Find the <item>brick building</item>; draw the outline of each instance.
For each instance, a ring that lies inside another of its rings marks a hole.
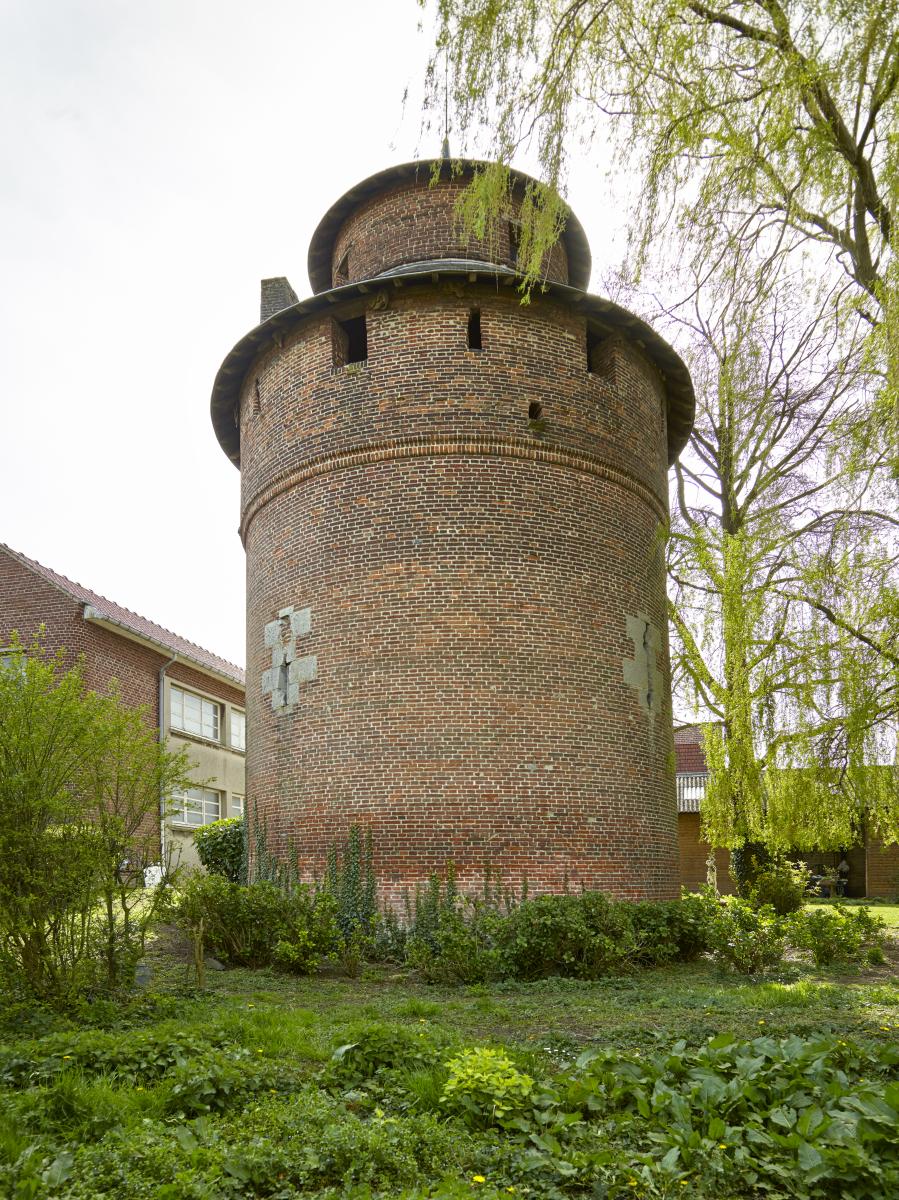
[[[692,891],[706,883],[709,845],[701,839],[700,812],[708,775],[703,748],[703,725],[688,725],[674,730],[678,811],[678,835],[681,884]],[[885,846],[871,838],[862,845],[847,848],[845,856],[850,868],[846,895],[850,897],[893,898],[899,895],[899,845]],[[842,856],[841,852],[805,851],[797,847],[795,858],[812,868],[823,866],[826,871],[834,870]],[[733,886],[729,874],[729,852],[718,848],[715,853],[718,888],[723,892],[733,892]]]
[[[244,800],[245,701],[243,672],[234,665],[30,559],[0,543],[0,654],[15,630],[26,645],[43,625],[48,650],[63,648],[72,663],[82,655],[85,683],[92,689],[105,693],[111,679],[117,679],[123,700],[130,706],[145,706],[153,726],[161,727],[171,749],[186,747],[201,785],[171,800],[162,835],[173,860],[194,865],[193,829],[216,818],[241,814]]]
[[[590,249],[573,213],[545,265],[545,283],[522,305],[517,289],[520,206],[532,181],[514,172],[506,214],[480,240],[459,226],[456,204],[475,164],[453,173],[445,162],[396,166],[358,184],[327,211],[308,251],[313,297],[300,302],[286,279],[263,280],[261,323],[233,348],[218,373],[211,402],[215,434],[242,476],[241,535],[247,552],[248,796],[275,852],[297,856],[302,873],[321,872],[328,849],[355,824],[371,829],[379,878],[395,893],[453,862],[463,886],[477,887],[488,864],[507,881],[555,891],[567,881],[625,896],[674,896],[679,888],[662,532],[667,516],[667,469],[689,436],[694,404],[692,385],[681,359],[646,324],[611,302],[588,294]]]

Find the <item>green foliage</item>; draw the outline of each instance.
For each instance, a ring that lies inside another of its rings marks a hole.
[[[498,897],[492,893],[489,877],[485,882],[485,898],[462,898],[457,892],[453,867],[450,863],[445,882],[434,874],[425,889],[416,888],[413,913],[406,949],[406,961],[431,982],[454,983],[478,983],[501,977],[505,965],[497,942],[504,919],[498,910]]]
[[[183,1067],[194,1058],[224,1044],[222,1034],[199,1035],[167,1029],[163,1032],[141,1032],[125,1035],[94,1031],[56,1034],[14,1047],[0,1046],[0,1087],[19,1088],[45,1084],[67,1071],[76,1071],[84,1077],[108,1075],[127,1083],[151,1083],[165,1077],[177,1067]]]
[[[209,873],[221,875],[233,883],[243,882],[246,829],[244,817],[222,819],[197,828],[194,834],[194,842],[201,863]]]
[[[343,1086],[366,1081],[383,1072],[399,1068],[408,1069],[433,1064],[435,1057],[434,1045],[422,1035],[406,1028],[379,1023],[364,1026],[353,1040],[336,1048],[321,1076],[327,1083]]]
[[[333,900],[325,893],[315,895],[306,887],[298,885],[288,892],[265,880],[246,886],[230,882],[220,875],[194,875],[184,888],[177,910],[179,923],[195,937],[201,932],[204,944],[217,956],[232,964],[253,967],[273,964],[298,973],[309,973],[315,969],[321,957],[332,950],[336,936]]]
[[[142,870],[159,859],[159,799],[190,782],[186,755],[168,753],[159,744],[142,711],[125,708],[114,691],[107,697],[85,690],[79,668],[65,669],[63,654],[49,657],[38,639],[26,649],[15,639],[0,673],[0,855],[5,865],[0,877],[0,984],[59,1006],[71,1005],[87,992],[118,991],[131,984],[136,961],[142,953],[146,934],[167,896],[167,877],[156,889],[143,889]]]
[[[802,909],[807,899],[807,889],[809,877],[808,867],[801,863],[791,863],[781,858],[775,858],[768,866],[758,871],[751,886],[749,896],[750,902],[758,909],[768,904],[778,916],[783,917]]]
[[[646,901],[628,903],[626,908],[634,933],[634,960],[641,965],[662,965],[667,963],[692,961],[708,949],[710,927],[717,910],[714,900],[706,894],[686,893],[677,901],[658,902]]]
[[[641,173],[632,230],[638,267],[649,244],[673,234],[690,249],[713,238],[718,225],[736,227],[747,240],[773,224],[781,240],[790,232],[823,242],[841,257],[827,268],[848,273],[852,292],[876,327],[895,291],[890,248],[897,184],[897,163],[887,144],[896,119],[895,7],[863,0],[849,8],[829,0],[811,10],[740,0],[724,9],[677,0],[659,6],[636,0],[611,5],[579,4],[557,10],[543,0],[511,0],[486,6],[477,0],[438,0],[436,46],[428,77],[430,104],[442,113],[447,60],[458,132],[488,129],[496,158],[509,163],[523,142],[535,148],[547,183],[556,188],[564,178],[565,144],[592,140],[601,113],[619,165]],[[525,262],[533,284],[539,281],[542,256],[553,240],[553,228],[531,219],[532,251]],[[479,216],[495,211],[503,196],[499,181],[484,190]]]
[[[349,975],[357,975],[366,954],[373,951],[379,918],[377,899],[377,880],[374,872],[371,830],[366,830],[364,835],[358,826],[352,826],[341,851],[335,846],[330,847],[328,855],[325,888],[334,902],[337,927],[340,933],[343,965]]]
[[[0,1195],[38,1200],[289,1200],[352,1200],[530,1196],[566,1200],[589,1196],[747,1200],[764,1195],[824,1200],[848,1194],[890,1200],[899,1188],[899,1053],[890,1026],[899,1024],[896,989],[886,975],[879,987],[860,981],[747,984],[715,976],[702,964],[593,983],[560,979],[428,995],[389,980],[302,980],[236,971],[217,977],[216,994],[180,994],[177,1021],[112,1032],[65,1031],[0,1048]],[[812,1030],[826,1022],[834,1034],[755,1036],[762,1013],[771,1028]],[[722,1023],[749,1026],[751,1037],[708,1034]],[[520,1045],[485,1048],[501,1031]],[[339,1051],[316,1076],[326,1048],[340,1041]],[[713,907],[703,896],[689,898],[704,913]],[[845,1032],[867,1027],[868,1042]],[[683,1028],[693,1041],[674,1040]]]
[[[250,1051],[246,1049],[223,1049],[207,1052],[175,1067],[171,1072],[168,1105],[169,1115],[191,1118],[243,1104],[249,1096],[264,1090],[271,1091],[271,1085],[274,1081],[267,1066],[253,1063]]]
[[[719,908],[710,928],[710,944],[715,962],[742,975],[754,975],[781,964],[785,953],[787,938],[787,927],[770,906],[755,909],[749,902],[734,898]]]
[[[616,904],[599,892],[586,892],[579,896],[545,895],[525,902],[512,912],[504,923],[500,935],[501,948],[510,973],[519,978],[532,979],[554,975],[569,975],[585,979],[593,979],[625,969],[635,956],[637,947],[633,928],[625,905]]]
[[[592,979],[640,965],[651,966],[693,959],[708,949],[710,924],[718,908],[706,895],[689,895],[672,902],[614,902],[600,893],[539,897],[514,905],[505,900],[502,912],[496,894],[490,900],[459,898],[451,875],[445,886],[434,876],[426,891],[416,897],[415,914],[406,950],[407,962],[433,983],[480,983],[503,978],[536,979],[553,975]]]
[[[882,951],[885,926],[883,919],[866,908],[848,908],[839,904],[832,906],[814,906],[795,913],[789,924],[790,940],[797,948],[809,951],[817,967],[828,966],[837,963],[856,963],[870,955],[877,962],[877,950]]]
[[[506,1054],[500,1050],[480,1048],[464,1051],[447,1062],[449,1075],[443,1089],[441,1101],[448,1111],[458,1113],[467,1123],[476,1128],[496,1124],[502,1126],[524,1110],[533,1093],[534,1081],[530,1076],[518,1070]]]
[[[646,1058],[598,1050],[584,1052],[562,1088],[564,1105],[579,1108],[587,1120],[601,1123],[619,1155],[623,1143],[645,1147],[632,1156],[624,1177],[639,1178],[649,1195],[661,1195],[684,1180],[694,1196],[785,1194],[805,1200],[839,1195],[847,1188],[867,1197],[885,1200],[899,1183],[899,1154],[892,1132],[899,1117],[899,1085],[896,1081],[899,1052],[894,1045],[875,1051],[826,1035],[807,1041],[794,1036],[778,1041],[767,1036],[743,1043],[729,1034],[720,1034],[698,1050],[689,1050],[682,1040],[666,1052]]]

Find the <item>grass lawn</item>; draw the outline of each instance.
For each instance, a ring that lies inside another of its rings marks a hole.
[[[872,911],[882,918],[889,929],[899,929],[899,904],[888,904],[877,902],[872,903],[864,900],[846,900],[842,902],[849,907],[870,907]],[[818,905],[829,905],[831,901],[816,901],[806,907],[812,908]]]
[[[756,1192],[747,1185],[747,1157],[758,1153],[737,1126],[713,1116],[728,1107],[708,1096],[701,1105],[714,1119],[694,1148],[684,1145],[664,1172],[646,1165],[673,1115],[641,1116],[639,1098],[631,1122],[571,1135],[552,1130],[499,1129],[493,1108],[451,1111],[440,1098],[449,1074],[447,1066],[464,1047],[501,1048],[508,1060],[491,1060],[493,1098],[519,1079],[558,1081],[584,1050],[613,1051],[623,1112],[639,1064],[657,1061],[683,1076],[680,1058],[726,1032],[755,1051],[719,1050],[734,1078],[756,1061],[769,1076],[782,1038],[801,1057],[784,1083],[783,1120],[806,1121],[801,1094],[815,1091],[804,1083],[822,1064],[795,1050],[800,1041],[830,1033],[847,1073],[862,1061],[899,1062],[899,971],[893,944],[887,965],[845,975],[792,964],[785,978],[758,984],[721,977],[707,961],[590,982],[558,980],[456,988],[423,985],[410,974],[379,966],[356,978],[299,978],[264,970],[208,971],[205,993],[191,987],[186,966],[160,949],[153,957],[153,988],[129,1009],[87,1008],[80,1021],[56,1022],[23,1011],[8,1013],[0,1051],[0,1195],[24,1200],[152,1197],[156,1200],[262,1197],[538,1197],[827,1196],[843,1190],[813,1190],[819,1155],[813,1132],[784,1134],[779,1152],[797,1165]],[[891,1196],[899,1163],[875,1185],[859,1176],[855,1196]],[[899,1083],[878,1084],[864,1103],[877,1106]],[[611,1096],[612,1074],[590,1076],[590,1088]],[[856,1131],[843,1155],[858,1154],[865,1137]],[[655,1113],[660,1083],[645,1089]],[[353,1046],[334,1062],[336,1048]]]

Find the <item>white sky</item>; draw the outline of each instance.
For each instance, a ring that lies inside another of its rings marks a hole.
[[[388,165],[439,153],[440,131],[422,134],[420,93],[430,44],[415,0],[340,0],[330,5],[302,0],[4,0],[0,8],[0,348],[3,364],[0,541],[240,665],[244,664],[244,554],[238,537],[239,475],[218,446],[209,419],[209,395],[218,366],[234,342],[258,322],[259,279],[286,274],[301,298],[310,292],[305,262],[309,239],[322,214],[349,186]],[[620,223],[611,220],[602,163],[573,162],[568,198],[591,238],[595,280],[620,252]]]

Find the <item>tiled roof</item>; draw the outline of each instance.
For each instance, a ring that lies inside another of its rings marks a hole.
[[[694,744],[702,744],[704,733],[705,724],[691,724],[674,729],[674,739],[675,745]]]
[[[0,549],[78,602],[91,606],[100,617],[120,626],[138,636],[157,643],[162,647],[192,663],[232,679],[242,689],[245,685],[245,672],[232,663],[136,613],[129,610],[0,543]]]

